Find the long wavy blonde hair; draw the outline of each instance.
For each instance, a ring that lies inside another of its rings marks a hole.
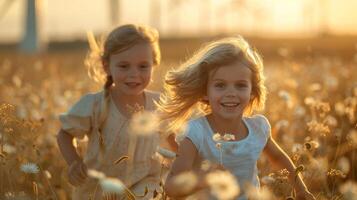
[[[110,97],[110,88],[113,83],[113,79],[105,73],[104,67],[104,63],[109,64],[110,58],[111,55],[120,53],[138,44],[145,43],[149,44],[152,48],[153,58],[153,62],[154,66],[159,66],[161,59],[161,55],[159,45],[159,35],[157,30],[148,26],[131,24],[127,24],[118,27],[111,31],[105,40],[102,39],[98,45],[92,33],[88,33],[88,38],[90,49],[85,60],[85,64],[87,68],[89,77],[90,77],[97,82],[104,83],[104,96],[105,100],[101,106],[98,122],[99,132],[100,144],[102,151],[104,145],[103,134],[101,133],[102,127],[105,121],[108,114],[108,110]]]
[[[210,72],[216,70],[222,66],[237,62],[249,68],[252,72],[252,97],[247,107],[244,112],[244,115],[250,115],[253,111],[257,111],[264,108],[266,96],[266,88],[264,84],[263,64],[262,60],[257,51],[251,48],[250,46],[241,36],[226,38],[210,43],[201,48],[198,52],[179,67],[168,72],[165,77],[164,88],[164,92],[158,103],[158,107],[161,112],[162,119],[167,122],[168,128],[168,132],[177,132],[186,121],[194,115],[199,115],[211,113],[210,105],[202,99],[206,95],[208,79]]]

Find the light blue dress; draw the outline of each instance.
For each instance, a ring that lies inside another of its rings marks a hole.
[[[269,138],[271,133],[271,128],[267,119],[262,115],[255,115],[251,117],[244,117],[243,121],[248,130],[248,136],[238,141],[229,141],[221,142],[223,166],[233,174],[237,179],[241,189],[241,193],[237,200],[248,200],[244,193],[244,188],[247,183],[258,188],[260,187],[257,166],[257,161]],[[197,149],[199,154],[199,159],[196,159],[194,163],[194,169],[199,170],[202,160],[208,160],[215,163],[220,163],[220,151],[216,146],[217,142],[212,139],[214,134],[205,116],[196,119],[189,122],[185,137],[191,140]]]

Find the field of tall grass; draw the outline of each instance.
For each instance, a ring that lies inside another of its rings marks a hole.
[[[307,55],[295,57],[286,49],[279,49],[277,56],[266,59],[265,66],[266,82],[269,93],[264,113],[272,125],[272,135],[293,160],[297,166],[301,167],[305,182],[318,199],[357,199],[357,61],[357,57],[341,58],[337,56]],[[35,56],[19,54],[15,52],[0,51],[0,199],[70,199],[70,186],[66,177],[66,165],[59,152],[56,142],[56,135],[59,128],[58,114],[64,112],[85,93],[96,91],[102,87],[89,78],[83,63],[85,50],[69,50],[63,51],[56,51]],[[290,186],[287,182],[287,173],[283,170],[275,171],[263,156],[259,162],[260,175],[262,186],[275,195],[277,199],[286,199],[291,193]],[[168,68],[177,66],[183,56],[167,59],[165,57],[167,51],[174,52],[174,47],[169,51],[167,45],[163,51],[163,64],[154,71],[154,80],[149,89],[161,90],[163,77]]]

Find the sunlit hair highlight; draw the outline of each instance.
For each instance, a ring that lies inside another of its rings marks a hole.
[[[215,71],[220,67],[234,63],[238,63],[249,68],[252,72],[252,97],[247,107],[244,112],[244,115],[249,115],[253,112],[264,108],[266,96],[266,88],[264,84],[263,64],[262,60],[257,51],[251,48],[250,46],[241,36],[226,38],[210,43],[200,49],[194,56],[189,59],[178,68],[168,72],[165,78],[164,88],[164,92],[158,104],[158,106],[162,114],[162,119],[168,121],[168,130],[176,132],[188,120],[194,115],[199,115],[211,113],[210,105],[202,99],[206,95],[208,79],[210,72]]]

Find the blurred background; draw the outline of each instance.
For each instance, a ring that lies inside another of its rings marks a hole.
[[[74,1],[66,0],[59,1],[37,0],[1,0],[0,5],[0,45],[20,45],[23,49],[30,48],[29,40],[41,47],[51,47],[53,43],[86,41],[86,31],[92,31],[98,35],[108,32],[116,25],[130,23],[139,23],[151,25],[159,30],[162,39],[173,38],[201,38],[222,35],[242,34],[247,37],[254,37],[268,40],[273,39],[318,39],[323,43],[341,42],[348,48],[354,47],[355,40],[353,36],[357,34],[357,15],[354,11],[357,7],[357,2],[353,0],[252,0],[146,0],[139,1],[123,0],[93,0],[89,1],[79,0]],[[318,45],[314,43],[302,43],[306,46]],[[329,40],[320,40],[328,36]]]
[[[149,25],[159,29],[162,55],[162,64],[154,72],[154,79],[149,89],[162,91],[162,80],[167,70],[176,67],[181,63],[203,44],[214,39],[240,34],[262,55],[265,65],[266,82],[269,93],[264,113],[271,122],[274,137],[297,165],[305,165],[304,177],[308,186],[319,199],[355,199],[357,188],[357,128],[357,1],[353,0],[107,0],[63,0],[59,1],[39,0],[0,0],[0,162],[0,199],[69,199],[71,188],[66,177],[66,166],[59,153],[55,136],[59,128],[58,114],[65,111],[85,93],[97,91],[103,86],[89,78],[84,63],[89,47],[86,36],[86,31],[92,31],[98,40],[117,26],[128,23],[137,23]],[[278,198],[285,199],[290,193],[284,178],[284,173],[272,170],[264,156],[259,162],[261,177],[272,177],[275,181],[263,182]],[[36,173],[21,172],[21,166],[28,163],[35,164],[40,170]]]

